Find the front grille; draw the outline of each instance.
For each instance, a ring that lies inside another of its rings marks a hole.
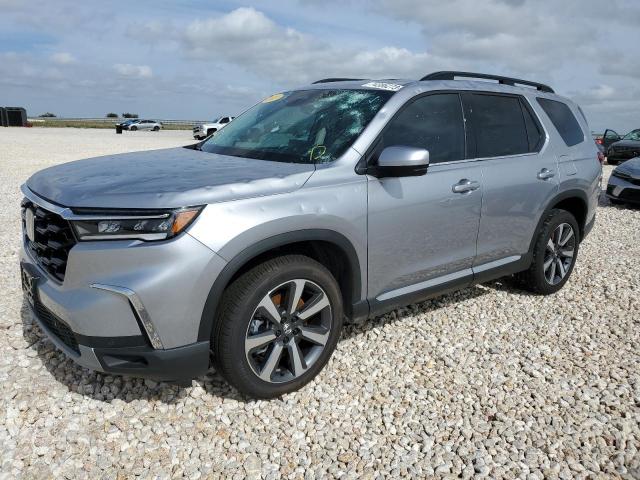
[[[36,299],[34,303],[34,308],[37,316],[52,333],[68,347],[78,354],[80,354],[78,343],[72,331],[68,325]]]
[[[39,265],[53,277],[60,281],[64,280],[69,252],[76,242],[70,224],[60,216],[41,207],[25,199],[22,205],[22,215],[23,231],[28,248],[32,255]],[[34,214],[34,237],[31,241],[26,235],[26,209],[31,209]]]

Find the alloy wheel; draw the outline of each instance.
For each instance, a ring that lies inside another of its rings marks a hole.
[[[562,281],[567,275],[574,261],[574,257],[576,244],[576,236],[572,226],[568,223],[561,223],[555,228],[548,241],[546,246],[543,266],[545,279],[550,285],[556,285]]]
[[[332,324],[332,312],[328,295],[320,286],[310,280],[295,279],[284,283],[271,290],[264,296],[255,309],[248,325],[245,340],[245,354],[253,372],[262,380],[272,383],[284,383],[300,377],[317,361],[329,340]]]

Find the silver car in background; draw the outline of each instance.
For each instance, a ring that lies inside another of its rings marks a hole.
[[[38,324],[59,348],[80,364],[99,371],[183,382],[204,374],[213,360],[218,371],[240,391],[252,397],[269,398],[298,389],[315,377],[328,361],[338,341],[343,322],[360,322],[395,308],[447,292],[512,274],[523,288],[539,294],[554,294],[570,279],[582,241],[594,224],[602,171],[587,122],[577,105],[542,84],[510,78],[460,72],[437,72],[417,81],[327,79],[265,98],[214,135],[190,147],[107,156],[55,166],[35,174],[23,185],[21,270],[25,296]],[[384,346],[374,345],[371,354],[380,354]]]
[[[122,127],[122,128],[130,131],[143,130],[158,131],[162,128],[162,124],[154,120],[144,120],[135,120]]]

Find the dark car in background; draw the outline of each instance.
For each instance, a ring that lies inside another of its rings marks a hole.
[[[611,129],[606,129],[603,135],[594,135],[594,139],[599,149],[605,153],[608,149],[614,142],[619,141],[622,137],[618,133]]]
[[[614,169],[609,179],[607,187],[606,194],[610,201],[615,204],[625,203],[640,204],[640,156],[627,161]]]
[[[612,165],[616,165],[622,162],[636,157],[640,157],[640,129],[637,129],[630,132],[620,139],[611,144],[610,145],[607,150],[607,162]]]

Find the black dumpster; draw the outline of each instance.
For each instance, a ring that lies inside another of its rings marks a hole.
[[[20,107],[6,107],[5,109],[8,122],[8,126],[27,126],[27,114],[25,109]]]
[[[116,133],[118,134],[122,134],[122,126],[120,124],[116,124],[115,129],[116,129]]]
[[[8,120],[6,112],[6,110],[4,107],[0,107],[0,126],[7,127],[8,125]]]

